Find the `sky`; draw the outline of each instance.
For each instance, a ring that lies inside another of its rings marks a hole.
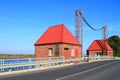
[[[83,14],[83,15],[89,24],[90,24],[95,28],[97,29],[103,27],[101,26],[107,25],[108,29],[108,37],[115,35],[120,36],[120,0],[0,0],[0,53],[3,54],[34,54],[35,50],[34,44],[38,39],[47,29],[49,27],[54,25],[63,24],[70,30],[73,35],[75,35],[75,27],[76,23],[75,21],[76,17],[75,14],[75,10],[80,9],[82,10]],[[83,28],[84,32],[83,37],[83,53],[86,53],[86,50],[94,40],[98,39],[102,39],[102,31],[94,31],[89,28],[84,22],[83,24]]]

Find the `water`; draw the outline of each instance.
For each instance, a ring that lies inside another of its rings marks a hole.
[[[21,64],[34,63],[35,61],[35,59],[33,58],[29,58],[31,59],[0,59],[0,66],[4,65],[8,65]],[[32,66],[22,66],[18,67],[4,68],[0,68],[0,72],[4,72],[13,71],[23,70],[27,69],[31,69],[35,68],[35,65],[30,65]]]

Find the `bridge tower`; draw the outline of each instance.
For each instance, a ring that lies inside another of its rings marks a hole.
[[[82,11],[81,10],[77,10],[75,11],[76,15],[76,25],[75,28],[76,26],[75,30],[76,28],[75,32],[77,34],[75,36],[78,41],[82,44],[83,44],[83,26],[82,21],[83,23],[82,18]]]
[[[104,43],[103,50],[103,54],[107,55],[107,48],[106,44],[108,43],[108,33],[107,26],[106,25],[101,28],[103,29],[102,32]]]

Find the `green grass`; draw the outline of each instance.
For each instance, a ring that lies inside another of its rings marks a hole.
[[[9,59],[22,58],[35,58],[35,56],[31,54],[0,54],[0,59]]]

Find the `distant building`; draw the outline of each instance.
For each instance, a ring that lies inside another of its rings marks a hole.
[[[60,25],[52,26],[47,29],[40,38],[36,41],[35,46],[35,54],[36,58],[53,57],[64,57],[65,59],[72,58],[81,57],[82,55],[81,51],[81,47],[82,47],[78,40],[77,40],[65,26],[66,25],[61,24]]]
[[[112,58],[113,54],[113,49],[110,47],[108,43],[103,40],[94,40],[90,46],[88,47],[87,51],[87,55],[90,56],[111,56]]]

